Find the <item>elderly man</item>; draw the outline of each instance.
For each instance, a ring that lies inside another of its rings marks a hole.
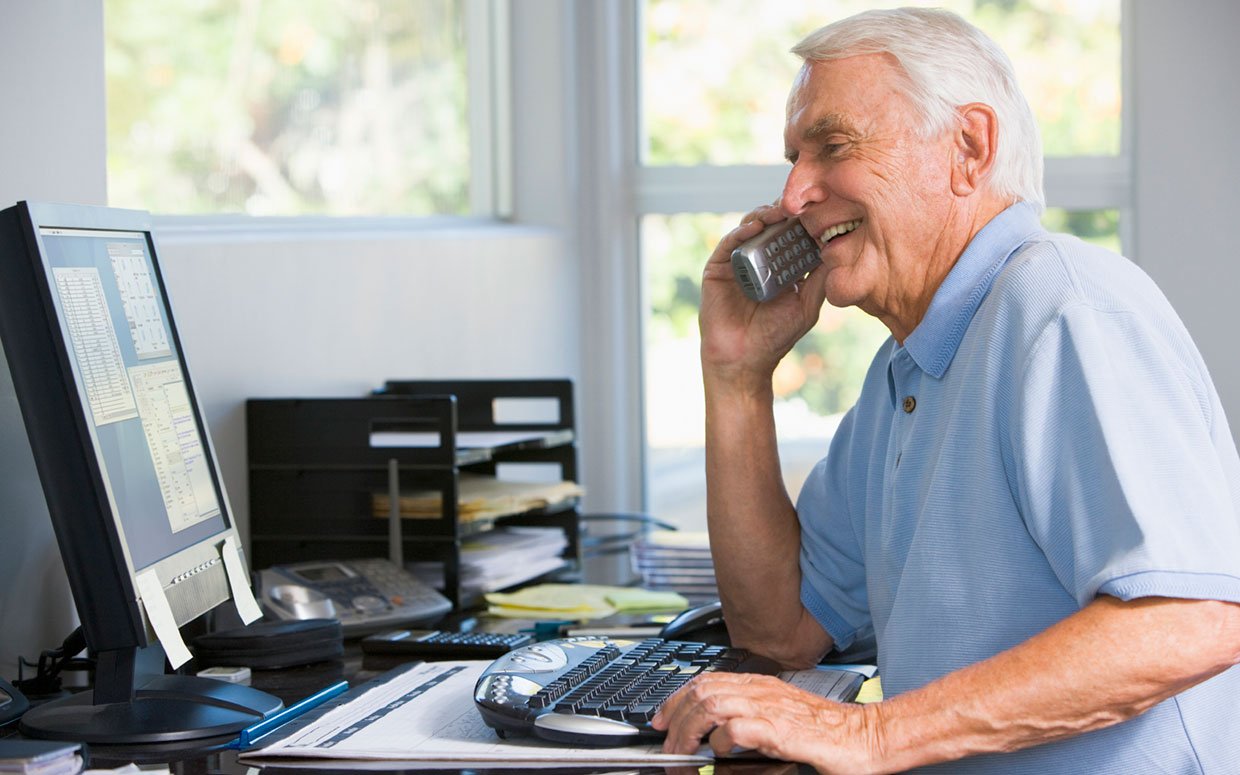
[[[903,10],[862,14],[819,30],[793,49],[805,60],[788,102],[785,142],[792,167],[778,206],[757,209],[721,241],[704,270],[701,322],[707,421],[708,518],[720,589],[734,643],[800,668],[856,643],[875,643],[887,700],[867,706],[833,704],[765,676],[715,675],[698,678],[666,704],[653,723],[667,730],[666,751],[694,751],[705,734],[718,753],[748,748],[831,772],[891,772],[941,763],[948,772],[1240,773],[1240,550],[1240,460],[1205,365],[1167,300],[1140,270],[1120,256],[1041,229],[1041,150],[1032,116],[1003,53],[981,32],[946,11]],[[782,486],[773,423],[771,375],[777,362],[813,324],[824,301],[857,306],[883,321],[893,335],[873,360],[858,403],[848,414],[794,506]],[[739,243],[791,215],[819,238],[823,261],[793,292],[759,305],[746,300],[731,276],[729,254]]]

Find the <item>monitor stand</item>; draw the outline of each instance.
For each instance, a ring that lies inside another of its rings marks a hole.
[[[200,677],[135,672],[135,664],[157,655],[159,667],[163,665],[163,652],[157,645],[141,650],[148,653],[139,661],[136,648],[98,653],[94,689],[38,705],[26,712],[20,723],[21,732],[32,737],[109,745],[167,743],[233,735],[281,709],[283,704],[278,698],[250,687]]]

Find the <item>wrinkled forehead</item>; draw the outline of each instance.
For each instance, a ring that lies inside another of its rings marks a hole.
[[[863,124],[876,117],[865,114],[876,110],[884,111],[891,106],[884,104],[889,97],[911,106],[911,80],[894,55],[884,54],[862,54],[830,60],[809,60],[803,63],[793,80],[786,102],[786,127],[791,128],[795,117],[803,119],[809,114],[826,113],[852,115],[854,122]]]

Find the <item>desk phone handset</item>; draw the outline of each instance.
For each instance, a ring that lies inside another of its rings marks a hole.
[[[339,620],[347,637],[397,625],[431,621],[451,610],[451,602],[440,593],[389,561],[381,558],[342,561],[314,561],[274,566],[260,573],[261,602],[269,613],[280,619],[334,618]]]

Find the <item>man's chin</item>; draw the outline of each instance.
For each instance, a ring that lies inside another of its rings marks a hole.
[[[832,306],[840,308],[858,307],[865,303],[870,296],[871,288],[864,275],[857,271],[857,260],[848,264],[832,267],[823,280],[826,299]]]
[[[856,289],[844,286],[833,285],[828,277],[828,281],[825,291],[826,301],[833,306],[839,308],[844,308],[857,306],[864,300],[864,296],[856,291]]]

